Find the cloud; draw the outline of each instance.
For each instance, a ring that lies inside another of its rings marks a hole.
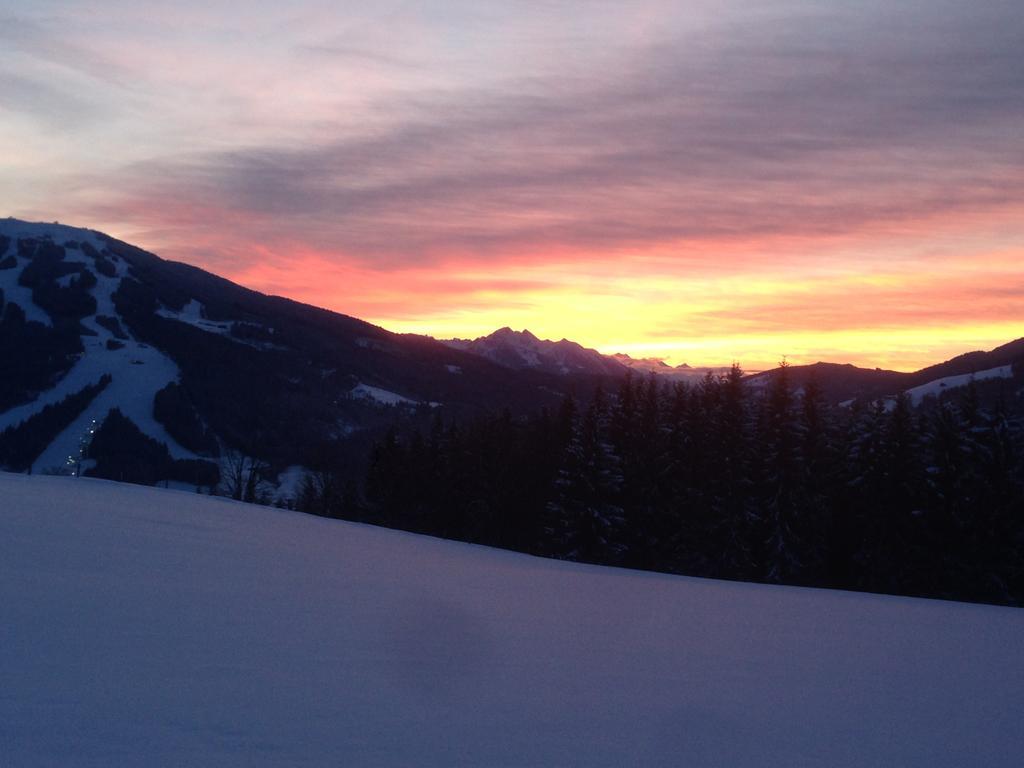
[[[524,325],[599,346],[646,339],[660,346],[706,337],[728,362],[733,335],[802,333],[804,349],[815,348],[814,333],[964,323],[1004,330],[1016,319],[1024,223],[1024,20],[1016,3],[990,0],[972,7],[948,0],[683,4],[649,0],[636,3],[557,4],[384,4],[362,14],[339,14],[332,4],[303,4],[295,11],[258,6],[237,28],[216,4],[190,7],[202,23],[175,26],[175,17],[162,18],[158,32],[120,40],[110,31],[101,45],[54,34],[48,43],[23,28],[18,55],[44,63],[10,86],[11,103],[59,121],[66,81],[32,93],[42,74],[84,61],[78,81],[104,74],[92,50],[118,57],[117,78],[146,93],[124,127],[109,130],[126,152],[79,152],[103,159],[51,176],[51,208],[38,208],[39,216],[87,223],[255,286],[368,317],[391,327],[464,335],[487,332],[487,323]],[[967,268],[952,259],[958,252],[975,256]],[[854,334],[841,343],[876,345]]]
[[[299,56],[327,60],[333,63],[339,63],[359,69],[393,69],[408,72],[418,66],[415,62],[391,52],[387,52],[358,46],[340,40],[324,43],[298,45],[295,50]]]
[[[260,238],[292,238],[384,265],[429,261],[453,254],[499,255],[541,253],[553,247],[595,252],[704,241],[824,236],[917,225],[921,220],[991,210],[1024,198],[1024,22],[1010,4],[994,4],[978,11],[946,4],[931,14],[916,4],[863,17],[849,12],[732,21],[695,39],[681,39],[633,51],[617,68],[592,73],[591,79],[549,77],[478,90],[422,92],[392,106],[392,123],[364,134],[349,132],[332,141],[294,142],[164,158],[113,173],[119,194],[103,201],[109,213],[119,205],[159,222],[166,200],[188,200],[198,214],[189,227],[215,229],[222,219],[202,216],[202,211],[232,211],[254,224]]]
[[[62,28],[58,20],[51,18],[44,23],[20,16],[0,17],[0,41],[5,51],[3,55],[8,57],[15,52],[48,64],[86,75],[99,81],[118,84],[124,86],[131,82],[133,73],[110,57],[98,51],[91,45],[76,40],[68,29]]]
[[[666,326],[650,333],[652,337],[683,337],[692,335],[695,327],[712,327],[720,332],[741,333],[802,333],[857,329],[873,329],[883,333],[886,329],[953,327],[966,321],[976,325],[1004,323],[1013,318],[1024,332],[1019,309],[1024,298],[1024,270],[1018,269],[1007,273],[966,277],[960,276],[903,275],[885,280],[862,279],[805,281],[782,287],[770,298],[739,296],[721,307],[689,314],[686,327]]]
[[[5,111],[29,115],[50,129],[63,129],[80,128],[84,124],[93,124],[101,118],[102,112],[96,105],[67,90],[37,79],[8,73],[0,81],[0,115]]]

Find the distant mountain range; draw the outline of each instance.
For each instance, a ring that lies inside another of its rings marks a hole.
[[[996,378],[1010,378],[1024,361],[1024,337],[986,352],[976,351],[957,356],[947,361],[912,372],[902,372],[880,369],[859,368],[850,364],[818,363],[808,365],[788,366],[787,372],[795,386],[802,387],[814,379],[830,402],[839,403],[860,398],[868,399],[889,397],[904,391],[922,393],[933,389],[935,395],[945,389],[965,383],[973,376],[980,380]],[[753,386],[764,386],[780,372],[777,368],[749,376],[747,381]]]
[[[601,376],[624,376],[630,371],[643,375],[654,374],[666,380],[688,380],[699,379],[708,373],[721,374],[729,371],[728,367],[692,367],[686,364],[670,366],[659,358],[635,358],[623,353],[607,355],[566,339],[555,341],[540,339],[528,330],[515,331],[508,327],[504,327],[488,335],[469,340],[459,338],[441,341],[446,345],[484,357],[502,366],[517,370],[531,369],[557,374],[584,373]]]
[[[517,331],[504,327],[489,335],[470,340],[454,339],[442,341],[448,346],[483,357],[511,370],[534,370],[559,375],[587,373],[597,376],[653,375],[664,381],[696,382],[708,375],[723,375],[729,371],[729,367],[692,367],[686,364],[671,366],[657,358],[634,358],[622,353],[606,355],[566,339],[555,341],[540,339],[527,330]],[[1024,338],[986,352],[971,352],[915,372],[905,372],[857,367],[853,365],[821,362],[808,365],[787,366],[787,371],[794,386],[799,389],[814,379],[828,401],[836,404],[859,398],[870,399],[889,397],[903,391],[928,390],[931,383],[939,393],[945,386],[956,386],[952,379],[977,374],[980,379],[1009,377],[1013,364],[1024,361]],[[745,381],[755,389],[765,387],[781,370],[774,369],[746,374]]]
[[[506,326],[489,335],[470,340],[458,339],[442,340],[446,346],[476,355],[513,370],[536,370],[561,375],[579,373],[602,376],[624,376],[629,369],[619,361],[567,339],[558,341],[542,340],[527,330],[517,332]]]
[[[726,369],[670,366],[659,360],[604,354],[566,339],[551,341],[505,327],[480,339],[439,341],[423,336],[395,334],[358,319],[247,289],[195,267],[166,260],[97,231],[0,218],[0,414],[0,466],[19,471],[83,471],[117,479],[178,481],[186,485],[207,485],[231,453],[257,457],[272,474],[287,475],[291,468],[315,465],[322,450],[362,460],[372,442],[393,425],[427,427],[440,407],[450,417],[503,408],[519,413],[554,406],[570,391],[585,396],[600,382],[612,389],[629,372],[668,381],[692,381]],[[911,374],[824,363],[787,368],[796,387],[814,377],[831,402],[888,396],[907,389],[936,394],[977,372],[989,378],[1012,376],[1024,354],[1024,338],[988,352],[973,352]],[[778,371],[749,375],[750,387],[763,387]]]
[[[653,374],[665,380],[688,381],[698,380],[709,374],[714,375],[723,375],[729,371],[731,367],[695,367],[684,363],[674,366],[669,365],[659,358],[633,358],[627,354],[621,353],[616,353],[610,356],[636,373],[641,374]]]

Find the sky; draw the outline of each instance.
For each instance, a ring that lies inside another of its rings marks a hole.
[[[0,214],[91,227],[255,288],[364,318],[395,331],[473,338],[505,325],[598,348],[701,365],[831,361],[912,370],[971,349],[990,348],[1024,335],[1024,17],[1018,0],[949,0],[583,1],[268,2],[264,0],[180,2],[7,0],[0,6]]]

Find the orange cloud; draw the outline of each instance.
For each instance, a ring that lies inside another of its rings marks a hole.
[[[824,3],[810,14],[780,2],[752,16],[745,4],[727,1],[703,8],[603,4],[587,13],[587,35],[580,37],[577,10],[551,3],[509,8],[448,4],[341,13],[329,5],[298,17],[290,7],[258,9],[205,36],[223,11],[186,1],[186,15],[118,14],[131,35],[112,28],[100,35],[83,11],[58,24],[49,15],[0,28],[0,40],[19,50],[12,77],[0,84],[4,105],[22,116],[0,135],[3,146],[28,148],[0,185],[17,193],[19,209],[96,227],[252,286],[372,320],[395,330],[470,337],[507,324],[613,351],[662,354],[675,361],[769,365],[783,355],[799,362],[822,358],[907,368],[1024,334],[1020,307],[1024,236],[1021,15],[1009,5],[930,4],[915,0],[893,5]],[[39,130],[68,163],[39,158]]]
[[[454,259],[430,267],[401,266],[379,269],[300,245],[284,252],[258,244],[245,244],[231,251],[249,255],[248,263],[226,273],[232,279],[260,290],[287,295],[369,320],[392,330],[446,337],[483,335],[503,325],[526,327],[543,337],[567,337],[608,352],[623,351],[694,364],[728,364],[736,359],[752,369],[770,366],[783,356],[798,364],[823,359],[910,370],[970,349],[992,347],[1024,334],[1024,250],[1010,247],[949,255],[928,252],[887,265],[871,256],[855,264],[847,253],[840,268],[826,257],[813,264],[727,264],[721,271],[677,269],[653,255],[636,254],[632,259],[593,253],[588,261],[573,253],[552,253],[546,263],[516,258],[492,262],[487,270],[474,261]]]

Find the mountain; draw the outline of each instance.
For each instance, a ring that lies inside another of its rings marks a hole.
[[[395,334],[358,319],[247,289],[195,267],[166,260],[98,231],[0,218],[0,448],[0,467],[18,471],[81,473],[130,481],[177,483],[184,487],[210,487],[230,473],[235,490],[257,461],[262,476],[297,479],[303,467],[344,464],[353,476],[362,476],[371,445],[392,428],[427,431],[441,408],[449,420],[507,408],[514,414],[556,407],[567,392],[588,395],[599,382],[612,389],[628,371],[653,372],[667,380],[692,380],[717,371],[602,354],[565,339],[555,342],[505,328],[481,339],[441,342],[422,336]],[[973,372],[987,371],[994,380],[1012,376],[1024,350],[1024,339],[991,351],[970,353],[912,374],[822,363],[788,369],[798,387],[814,376],[833,403],[912,390],[922,397],[964,384]],[[775,371],[748,377],[751,387],[764,386]]]
[[[1024,338],[987,352],[979,351],[964,354],[945,362],[912,372],[862,368],[854,365],[822,362],[806,365],[786,366],[793,387],[800,389],[813,379],[828,402],[835,404],[892,397],[907,390],[916,404],[929,394],[937,395],[975,380],[1012,378],[1014,364],[1024,362]],[[470,340],[453,339],[442,342],[450,347],[476,355],[514,371],[540,371],[557,376],[569,374],[620,377],[628,372],[645,377],[653,375],[666,382],[696,383],[708,375],[721,376],[729,372],[729,367],[692,367],[686,364],[671,366],[659,358],[635,358],[623,353],[607,355],[568,340],[554,341],[540,339],[527,330],[517,331],[504,327],[489,335]],[[756,390],[763,389],[780,371],[776,369],[751,373],[744,377],[747,385]]]
[[[579,344],[565,339],[558,341],[542,340],[527,330],[517,332],[505,326],[489,335],[470,340],[458,339],[443,340],[444,345],[476,355],[513,370],[537,370],[559,375],[574,374],[586,374],[600,376],[624,376],[628,369],[618,361]]]
[[[508,327],[504,327],[489,335],[470,340],[457,338],[442,341],[447,345],[485,358],[513,370],[531,369],[559,375],[574,374],[621,377],[628,372],[644,376],[653,374],[666,381],[691,381],[698,380],[708,374],[721,375],[728,372],[728,367],[692,367],[686,364],[671,367],[659,358],[635,358],[623,353],[606,355],[566,339],[555,341],[540,339],[528,330],[515,331]]]
[[[370,442],[396,421],[427,424],[439,406],[451,415],[506,407],[518,411],[556,404],[572,386],[585,391],[592,383],[528,368],[513,372],[484,358],[422,336],[400,335],[348,316],[249,290],[195,267],[166,260],[103,233],[60,225],[0,219],[0,388],[0,466],[23,471],[84,471],[120,479],[177,480],[190,485],[207,485],[212,467],[234,451],[258,459],[279,473],[294,465],[311,466],[322,446],[342,438],[353,461],[366,455]],[[82,446],[95,438],[86,464],[78,468]],[[106,420],[113,408],[125,419]]]
[[[634,358],[624,353],[616,353],[610,356],[636,373],[643,375],[653,374],[666,380],[687,381],[691,382],[701,379],[708,374],[721,375],[728,373],[730,367],[693,367],[685,363],[670,367],[662,358]]]
[[[927,395],[937,395],[966,385],[970,382],[989,382],[1024,377],[1024,339],[1020,339],[987,352],[977,351],[964,354],[947,361],[913,372],[902,372],[880,369],[859,368],[850,364],[818,363],[807,365],[788,366],[786,371],[794,387],[801,388],[813,380],[821,390],[826,400],[834,404],[849,402],[858,399],[868,400],[893,397],[902,392],[909,394],[916,405]],[[781,369],[777,368],[746,377],[747,384],[756,388],[765,388]]]
[[[1020,646],[1024,613],[1018,609],[824,590],[727,582],[566,563],[187,493],[83,479],[0,475],[0,603],[3,607],[0,714],[4,766],[259,766],[734,766],[1017,766],[1024,751],[1024,732],[1017,721],[1024,702]]]
[[[818,362],[813,364],[788,366],[786,370],[794,387],[803,389],[812,379],[818,385],[827,401],[834,403],[861,398],[869,399],[894,395],[912,386],[913,374],[881,369],[867,369],[848,364]],[[766,387],[773,378],[779,375],[779,368],[750,375],[746,380],[749,385],[756,388]]]
[[[913,388],[943,378],[968,375],[1012,365],[1024,361],[1024,337],[998,347],[990,351],[975,351],[960,355],[942,363],[929,366],[910,375],[909,383]]]

